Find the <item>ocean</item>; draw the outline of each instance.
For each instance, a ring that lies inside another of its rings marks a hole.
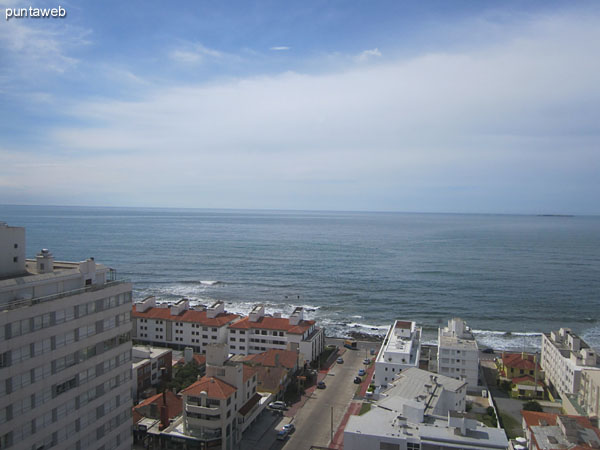
[[[435,342],[437,329],[454,316],[465,319],[481,345],[515,351],[540,349],[540,333],[568,326],[594,346],[600,348],[600,217],[342,212],[129,208],[0,206],[0,221],[27,228],[27,257],[33,257],[42,248],[48,248],[58,260],[81,260],[93,256],[99,262],[115,268],[120,276],[133,281],[135,301],[153,295],[160,301],[171,302],[187,296],[194,304],[209,304],[217,299],[225,302],[227,311],[246,313],[257,303],[264,304],[268,313],[281,312],[288,315],[296,306],[304,306],[307,318],[316,319],[328,335],[343,336],[352,331],[381,335],[394,319],[414,320],[423,327],[425,342]]]

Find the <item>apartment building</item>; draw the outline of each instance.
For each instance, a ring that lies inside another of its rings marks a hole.
[[[208,307],[192,308],[188,299],[183,299],[172,305],[163,303],[157,303],[155,297],[149,297],[133,305],[132,317],[133,321],[133,338],[136,343],[155,346],[166,346],[180,350],[190,347],[197,353],[205,353],[207,345],[217,343],[225,343],[228,339],[228,325],[237,320],[240,316],[225,311],[223,302],[216,302]]]
[[[387,389],[381,392],[379,398],[371,404],[371,409],[364,414],[357,416],[351,415],[344,430],[344,450],[378,449],[395,450],[410,450],[433,449],[445,450],[466,449],[505,449],[509,446],[503,429],[487,427],[476,421],[465,416],[466,394],[467,387],[465,381],[431,373],[417,368],[406,368],[395,381],[389,383]]]
[[[57,262],[50,251],[44,249],[33,259],[25,259],[25,229],[0,223],[0,399],[0,448],[47,449],[92,449],[97,450],[130,449],[132,444],[131,417],[131,284],[117,280],[115,271],[90,259],[80,262]]]
[[[208,345],[206,356],[206,375],[179,393],[183,396],[183,414],[168,427],[160,432],[161,448],[181,448],[183,443],[188,448],[214,448],[223,450],[237,448],[241,439],[242,434],[254,421],[267,404],[270,395],[263,396],[257,392],[257,376],[255,370],[251,367],[229,358],[227,344]]]
[[[457,379],[466,381],[470,389],[476,389],[479,383],[479,351],[477,343],[473,335],[461,318],[453,318],[448,322],[448,326],[443,328],[438,328],[438,350],[437,361],[438,373]]]
[[[373,379],[376,386],[386,386],[404,369],[412,367],[418,367],[421,348],[421,328],[416,326],[416,322],[412,322],[396,320],[390,328],[385,336],[384,341],[375,360],[375,373]]]
[[[577,398],[579,404],[583,409],[588,417],[598,420],[600,417],[600,370],[596,369],[583,369],[581,373],[581,378],[580,387]]]
[[[172,350],[168,348],[144,346],[136,346],[132,347],[132,369],[133,379],[132,398],[137,402],[144,392],[150,388],[159,386],[163,379],[170,380],[172,373]]]
[[[568,328],[561,328],[558,332],[544,333],[542,337],[541,365],[546,377],[546,384],[555,389],[561,397],[577,394],[580,388],[581,374],[584,369],[595,369],[599,368],[596,351]]]
[[[247,355],[266,351],[270,349],[290,350],[299,352],[301,361],[309,362],[315,359],[322,353],[324,346],[324,332],[322,328],[317,327],[314,320],[305,320],[303,308],[297,306],[289,318],[285,318],[278,314],[271,316],[265,314],[265,309],[263,305],[256,305],[248,316],[230,324],[228,328],[229,332],[228,339],[230,353]]]

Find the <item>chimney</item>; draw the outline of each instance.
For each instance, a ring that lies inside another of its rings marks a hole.
[[[162,406],[161,404],[160,415],[160,430],[162,430],[168,427],[169,425],[169,420],[168,407],[166,404],[166,399],[165,402]],[[165,398],[164,394],[163,393],[163,398]]]

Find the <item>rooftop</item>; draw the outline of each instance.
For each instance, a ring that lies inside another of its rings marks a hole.
[[[278,331],[284,331],[290,334],[303,334],[315,324],[315,320],[301,320],[297,325],[293,325],[290,323],[290,319],[286,318],[267,316],[263,316],[252,322],[249,317],[245,317],[230,325],[229,329],[262,329]]]
[[[261,353],[248,355],[243,357],[241,361],[254,365],[254,364],[269,367],[283,366],[288,369],[293,369],[298,364],[298,354],[296,351],[276,349],[270,349]]]
[[[199,396],[205,392],[208,398],[217,399],[221,400],[226,399],[235,393],[238,390],[233,386],[217,378],[205,376],[188,387],[182,390],[180,394],[185,394],[191,396]]]
[[[156,319],[170,320],[172,321],[196,323],[205,326],[220,327],[226,325],[231,322],[240,317],[239,315],[225,312],[217,315],[213,318],[208,317],[207,310],[196,310],[190,309],[185,311],[178,315],[172,315],[169,307],[152,307],[143,312],[137,311],[137,305],[133,304],[132,316],[137,318]]]

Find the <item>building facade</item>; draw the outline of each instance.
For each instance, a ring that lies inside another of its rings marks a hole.
[[[172,305],[157,303],[155,297],[149,297],[135,304],[132,311],[133,325],[133,338],[136,343],[155,346],[166,346],[180,350],[190,347],[197,353],[205,353],[208,345],[216,343],[226,343],[228,338],[228,325],[240,317],[236,314],[226,313],[223,302],[217,302],[207,308],[201,307],[197,309],[190,307],[189,300],[183,299]]]
[[[415,322],[400,321],[396,320],[390,328],[385,336],[384,341],[375,360],[375,372],[373,380],[376,386],[386,386],[404,369],[412,367],[418,367],[420,358],[421,340],[421,328],[416,326]]]
[[[574,415],[563,415],[540,412],[526,411],[522,411],[522,424],[525,431],[527,443],[527,448],[531,450],[562,450],[566,449],[575,450],[597,449],[600,448],[600,430],[592,424],[588,418]]]
[[[479,351],[477,343],[473,335],[461,318],[453,318],[448,322],[448,326],[443,328],[438,328],[438,354],[437,359],[438,373],[460,380],[464,380],[470,389],[476,389],[479,384]]]
[[[144,391],[152,387],[158,387],[163,380],[167,381],[171,379],[172,373],[172,350],[167,348],[144,346],[133,346],[132,351],[132,372],[133,380],[132,397],[136,402],[141,398],[145,398]]]
[[[554,331],[542,334],[542,342],[541,365],[545,374],[546,384],[554,388],[561,397],[569,395],[575,395],[579,392],[582,371],[586,368],[598,369],[598,359],[595,350],[568,328],[561,328],[558,332]]]
[[[600,370],[596,369],[584,369],[581,374],[581,378],[580,389],[578,393],[578,403],[589,417],[598,420],[600,417]]]
[[[2,259],[0,280],[0,448],[50,449],[130,449],[132,444],[131,417],[131,283],[116,281],[115,272],[90,258],[82,262],[58,262],[46,248],[30,261],[24,258],[25,230],[0,224],[0,244]],[[4,249],[14,250],[7,258]]]
[[[300,361],[309,362],[315,360],[323,351],[325,338],[323,329],[316,326],[315,320],[305,320],[303,308],[299,307],[295,309],[289,318],[283,318],[279,313],[272,316],[266,315],[264,306],[258,304],[247,316],[229,325],[229,333],[228,337],[230,353],[245,355],[259,353],[273,349],[298,351]]]
[[[183,414],[159,434],[164,448],[212,448],[224,450],[238,448],[242,434],[264,408],[269,397],[260,395],[257,391],[257,376],[255,370],[251,367],[229,358],[227,344],[208,345],[206,356],[206,375],[182,391],[183,401]]]

